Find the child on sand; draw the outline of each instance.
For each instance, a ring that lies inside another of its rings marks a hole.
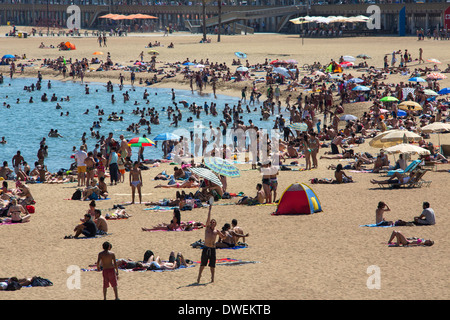
[[[104,242],[102,248],[103,246],[103,251],[98,254],[97,267],[97,271],[102,270],[103,280],[103,290],[104,300],[106,300],[107,288],[111,285],[114,291],[116,301],[119,300],[118,295],[117,285],[118,275],[118,267],[116,262],[116,258],[114,252],[110,251],[113,246],[108,242]]]

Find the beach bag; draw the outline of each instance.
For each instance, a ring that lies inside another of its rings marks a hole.
[[[74,200],[81,200],[82,193],[81,189],[77,189],[73,194],[71,199]]]
[[[34,287],[40,287],[53,286],[53,284],[50,280],[39,277],[34,277],[31,283],[31,286]]]

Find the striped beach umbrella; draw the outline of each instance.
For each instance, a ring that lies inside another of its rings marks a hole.
[[[413,77],[409,79],[408,80],[408,81],[413,82],[426,82],[426,80],[420,77]]]
[[[305,123],[292,123],[288,125],[288,127],[294,130],[299,131],[307,131],[308,129],[308,125]]]
[[[240,176],[240,172],[238,168],[233,164],[227,160],[217,157],[206,157],[204,160],[204,165],[217,174],[229,177],[238,177]]]
[[[215,173],[209,169],[205,168],[189,168],[190,171],[194,174],[201,178],[205,179],[221,187],[223,186],[223,184]]]
[[[433,72],[427,75],[428,80],[429,79],[435,80],[439,80],[446,79],[447,77],[447,76],[441,73]]]
[[[135,137],[128,141],[128,145],[131,147],[141,147],[154,146],[155,144],[153,141],[145,137]]]

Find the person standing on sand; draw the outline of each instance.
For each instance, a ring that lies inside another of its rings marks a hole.
[[[116,301],[119,300],[118,296],[117,281],[119,277],[118,272],[118,267],[116,262],[116,258],[114,252],[110,251],[113,246],[108,242],[104,242],[102,246],[104,250],[98,254],[97,267],[97,271],[102,270],[103,280],[103,292],[104,300],[106,300],[107,288],[111,285],[114,291]]]
[[[135,161],[132,169],[130,172],[130,185],[132,189],[132,204],[134,204],[135,200],[135,193],[136,189],[137,189],[139,197],[139,203],[142,203],[142,197],[141,188],[143,185],[142,173],[140,169],[139,168],[139,162]]]
[[[419,48],[419,64],[423,62],[424,63],[425,61],[423,59],[423,55],[422,57],[423,53],[423,49],[421,48]]]
[[[211,273],[211,282],[214,282],[215,269],[216,259],[216,239],[218,235],[221,238],[225,238],[224,234],[216,228],[217,223],[215,219],[211,219],[211,211],[213,203],[213,199],[210,199],[209,202],[210,206],[209,207],[208,216],[206,222],[204,247],[202,253],[201,259],[201,263],[198,276],[197,283],[200,283],[201,276],[204,269],[209,260],[209,265]]]

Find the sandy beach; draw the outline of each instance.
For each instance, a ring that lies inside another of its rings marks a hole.
[[[121,300],[185,300],[298,300],[307,299],[320,300],[361,299],[365,300],[392,299],[449,299],[448,280],[450,276],[448,249],[450,221],[447,196],[450,164],[441,164],[438,171],[428,171],[423,179],[432,181],[431,186],[418,188],[382,189],[370,183],[370,179],[382,179],[381,174],[348,172],[356,182],[337,185],[317,184],[311,185],[321,202],[323,212],[310,215],[272,216],[277,205],[245,206],[234,205],[240,198],[222,199],[213,206],[212,215],[218,222],[218,228],[234,219],[250,235],[247,239],[248,248],[236,250],[217,250],[217,258],[230,258],[257,263],[232,266],[217,266],[215,283],[209,283],[210,271],[205,268],[200,285],[196,285],[199,266],[167,272],[119,272],[118,290]],[[84,268],[95,263],[104,241],[110,242],[117,257],[140,261],[147,249],[167,260],[171,251],[182,252],[186,259],[200,261],[201,250],[192,248],[190,244],[205,237],[204,229],[185,232],[145,232],[140,229],[171,220],[172,212],[144,210],[149,207],[143,204],[127,205],[131,198],[131,189],[128,183],[108,186],[111,200],[97,201],[97,206],[103,213],[114,212],[113,205],[123,204],[132,218],[108,222],[110,236],[92,239],[64,239],[80,221],[88,207],[88,201],[68,201],[76,187],[76,183],[60,184],[29,184],[36,203],[36,210],[29,223],[14,225],[0,225],[0,256],[2,263],[0,278],[16,276],[20,278],[38,275],[53,281],[53,286],[42,288],[25,288],[12,292],[0,291],[1,300],[31,299],[44,300],[85,300],[102,299],[102,275],[97,272],[80,272],[81,288],[70,289],[71,267]],[[202,35],[172,34],[168,37],[156,34],[108,38],[107,48],[99,48],[96,38],[31,37],[26,39],[0,37],[1,54],[26,54],[27,59],[57,58],[62,55],[67,59],[93,58],[93,51],[110,52],[114,62],[128,65],[137,60],[149,41],[160,41],[164,47],[154,48],[160,52],[158,63],[182,61],[186,58],[231,63],[237,50],[247,53],[250,64],[261,63],[266,59],[295,59],[302,65],[319,61],[324,64],[343,55],[368,54],[373,57],[368,63],[377,67],[382,67],[384,55],[396,50],[408,49],[414,59],[418,58],[418,50],[422,46],[425,59],[439,59],[443,70],[449,62],[447,41],[419,40],[412,37],[389,37],[334,39],[303,39],[295,35],[264,34],[233,36],[222,36],[222,41],[205,44],[198,43]],[[359,226],[374,223],[376,206],[379,201],[385,201],[393,211],[386,213],[386,219],[410,221],[422,212],[422,202],[428,201],[436,213],[436,225],[427,227],[409,226],[387,228]],[[333,178],[335,172],[326,168],[331,164],[347,164],[345,160],[321,159],[317,169],[306,171],[279,171],[278,198],[289,185],[296,182],[310,183],[312,178]],[[153,187],[160,183],[152,178],[163,170],[173,171],[173,165],[163,164],[144,172],[143,201],[156,201],[166,198],[174,198],[176,190]],[[261,182],[261,175],[248,164],[240,164],[241,178],[228,178],[228,191],[254,196],[256,184]],[[409,237],[431,238],[436,242],[432,247],[393,248],[386,244],[393,229],[400,231]],[[85,81],[118,82],[118,72],[93,72],[86,73]],[[191,211],[181,211],[181,219],[205,222],[208,209],[198,208]],[[226,83],[218,87],[217,93],[239,97],[243,83]],[[178,76],[154,86],[189,90],[189,83]],[[40,43],[56,45],[65,39],[74,42],[77,50],[38,49]],[[43,73],[44,79],[63,80],[55,71],[29,67],[23,76],[36,77],[37,69]],[[369,109],[370,104],[346,104],[344,112],[358,116]],[[380,268],[380,289],[370,289],[371,266]],[[377,154],[379,150],[369,146],[367,140],[353,149]],[[395,75],[386,80],[390,82],[408,81],[406,77]],[[0,161],[11,161],[12,155],[3,155],[0,146]],[[449,134],[441,136],[441,144],[450,144]],[[8,66],[0,66],[0,72],[8,76]],[[450,85],[450,79],[440,82],[441,89]],[[439,136],[432,134],[430,141],[437,145]],[[2,125],[4,135],[15,129]],[[10,28],[0,27],[0,34],[5,34]],[[166,48],[170,42],[174,43],[175,49]],[[413,61],[409,67],[414,68],[419,62]],[[320,156],[329,149],[320,149]],[[210,85],[204,92],[212,93]],[[111,289],[107,297],[114,298]],[[305,159],[297,159],[302,166]],[[391,164],[396,160],[390,156]]]

